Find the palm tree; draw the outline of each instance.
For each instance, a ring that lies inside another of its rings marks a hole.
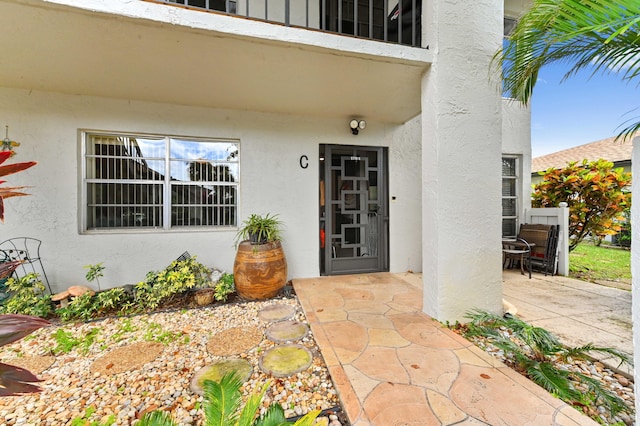
[[[640,76],[640,2],[636,0],[534,0],[533,5],[520,19],[504,47],[496,53],[493,59],[493,71],[502,77],[503,92],[510,97],[528,105],[540,70],[543,66],[553,63],[567,63],[570,67],[563,80],[582,70],[588,70],[594,73],[619,73],[623,80],[631,82]],[[634,135],[640,128],[640,116],[628,121],[618,137],[625,139]]]

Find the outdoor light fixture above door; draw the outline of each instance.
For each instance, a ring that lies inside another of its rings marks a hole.
[[[358,134],[360,130],[364,130],[366,127],[366,122],[363,120],[352,119],[350,122],[350,127],[353,135],[358,135]]]

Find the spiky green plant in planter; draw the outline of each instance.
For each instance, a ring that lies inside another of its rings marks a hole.
[[[272,403],[263,415],[257,416],[260,409],[262,399],[268,387],[268,383],[264,385],[260,391],[251,395],[243,407],[242,402],[242,396],[240,390],[242,383],[234,371],[224,375],[219,382],[206,380],[204,384],[204,400],[205,426],[221,425],[230,426],[275,426],[290,425],[284,415],[284,411],[278,403]],[[145,415],[137,425],[142,426],[173,426],[177,424],[166,412],[155,411]],[[320,411],[313,411],[298,419],[293,426],[312,426]]]
[[[244,240],[249,240],[253,244],[262,244],[281,240],[281,233],[282,223],[277,214],[273,215],[268,213],[263,216],[256,214],[251,214],[249,218],[244,221],[236,236],[236,241],[237,243]]]
[[[630,410],[621,398],[603,387],[601,383],[592,377],[580,373],[559,368],[553,361],[586,360],[591,359],[589,352],[595,352],[613,356],[620,360],[620,364],[629,362],[628,355],[611,348],[595,346],[591,344],[578,347],[566,347],[553,334],[542,328],[533,326],[515,317],[504,317],[480,310],[473,310],[465,316],[471,320],[464,332],[465,337],[484,337],[491,344],[503,350],[506,356],[518,370],[533,381],[564,401],[575,406],[591,406],[596,404],[604,406],[614,415],[621,412],[626,412]]]

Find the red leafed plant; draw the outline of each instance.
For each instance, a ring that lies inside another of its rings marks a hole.
[[[27,370],[22,368],[2,363],[0,363],[0,396],[12,396],[24,393],[30,393],[37,392],[41,390],[38,386],[31,383],[42,381]],[[47,321],[40,318],[23,315],[6,314],[8,315],[0,315],[0,346],[6,345],[22,338],[40,328],[51,324]]]
[[[4,204],[3,199],[11,197],[29,195],[19,191],[26,187],[21,187],[0,187],[0,221],[4,222]],[[30,162],[23,162],[0,166],[0,178],[29,168],[38,163],[32,161]],[[12,151],[2,151],[0,154],[0,164],[4,163],[11,155]],[[0,184],[7,182],[0,179]]]

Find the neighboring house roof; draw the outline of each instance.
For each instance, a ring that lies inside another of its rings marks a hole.
[[[585,159],[592,161],[600,159],[604,159],[613,163],[619,166],[621,162],[631,162],[633,145],[632,140],[620,141],[615,141],[615,137],[601,140],[571,148],[535,158],[532,161],[532,166],[531,170],[532,174],[552,168],[564,168],[570,162],[581,162]]]

